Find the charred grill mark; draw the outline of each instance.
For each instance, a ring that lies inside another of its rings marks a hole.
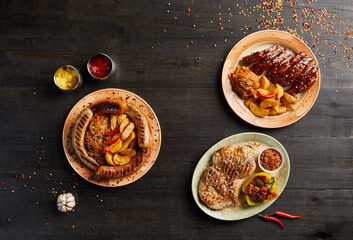
[[[139,109],[134,106],[130,104],[127,104],[127,109],[125,112],[126,115],[131,118],[131,119],[134,123],[137,129],[137,141],[140,148],[146,148],[150,146],[152,137],[150,133],[150,131],[147,120],[143,114]]]
[[[209,168],[207,174],[208,178],[207,178],[210,185],[221,195],[229,199],[229,188],[227,187],[227,183],[222,177],[219,173],[211,168]]]
[[[230,180],[233,180],[235,177],[237,173],[236,169],[234,168],[232,168],[230,174],[228,175],[230,178]]]
[[[126,104],[124,101],[116,99],[112,99],[110,100],[109,100],[99,103],[92,108],[94,114],[119,114],[123,113],[126,109]]]
[[[252,160],[244,153],[242,148],[238,148],[234,149],[230,147],[221,149],[215,153],[214,153],[211,166],[206,168],[200,181],[205,184],[201,187],[203,192],[199,192],[200,197],[204,202],[212,205],[217,204],[218,206],[223,204],[228,205],[232,202],[234,203],[238,203],[238,194],[239,188],[233,184],[237,184],[237,179],[241,179],[250,174],[255,170],[255,164],[251,162]]]

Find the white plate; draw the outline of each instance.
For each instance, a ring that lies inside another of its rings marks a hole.
[[[224,139],[217,143],[208,150],[202,157],[195,168],[192,180],[192,193],[195,201],[200,208],[208,215],[214,218],[222,220],[229,220],[227,221],[245,219],[257,214],[269,207],[273,202],[277,200],[284,189],[288,180],[290,171],[290,164],[289,157],[284,147],[277,140],[270,136],[264,134],[258,133],[251,132],[247,133],[242,133],[231,136]],[[278,149],[282,153],[284,161],[283,166],[279,171],[278,177],[276,181],[277,186],[279,195],[275,200],[254,206],[248,206],[241,208],[229,208],[218,211],[209,209],[204,203],[200,201],[197,190],[199,181],[202,174],[204,170],[210,162],[211,157],[214,152],[221,148],[232,144],[239,143],[245,141],[255,141],[263,143],[269,146]]]

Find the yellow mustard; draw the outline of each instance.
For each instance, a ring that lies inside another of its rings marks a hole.
[[[58,69],[55,74],[55,81],[58,87],[59,87],[66,90],[74,88],[77,84],[79,76],[78,77],[78,72],[73,68],[69,66],[63,66]]]

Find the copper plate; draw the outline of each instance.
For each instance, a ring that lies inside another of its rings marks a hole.
[[[222,73],[222,86],[224,95],[230,107],[240,118],[249,123],[256,126],[266,128],[277,128],[287,126],[297,121],[305,115],[311,108],[314,104],[319,93],[321,78],[320,69],[318,72],[318,79],[309,90],[297,95],[299,102],[294,106],[294,110],[278,116],[269,116],[262,118],[256,116],[244,105],[244,101],[237,96],[232,89],[228,76],[235,67],[235,66],[240,65],[240,60],[245,56],[257,51],[262,50],[272,45],[277,44],[290,49],[296,53],[303,52],[313,58],[312,64],[319,64],[314,54],[304,42],[298,38],[286,32],[275,30],[265,30],[256,32],[247,36],[241,40],[232,48],[225,61]]]
[[[64,151],[69,163],[78,174],[89,182],[102,186],[109,187],[117,187],[126,185],[135,181],[142,177],[152,166],[156,160],[161,146],[161,129],[156,115],[152,109],[142,98],[131,92],[124,90],[111,88],[113,89],[104,89],[96,91],[82,98],[72,109],[68,115],[64,125],[62,138]],[[92,176],[95,173],[83,164],[76,155],[72,146],[71,135],[73,126],[77,117],[84,108],[92,106],[101,101],[108,100],[111,99],[122,99],[139,108],[145,115],[150,127],[152,138],[152,145],[148,150],[149,158],[141,168],[132,174],[128,176],[120,178],[113,178],[106,180],[101,180],[93,179]]]

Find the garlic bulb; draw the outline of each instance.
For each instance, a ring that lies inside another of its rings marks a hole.
[[[72,193],[62,193],[64,194],[60,194],[57,199],[57,204],[58,210],[62,212],[66,212],[71,211],[76,204],[74,196],[73,197]]]

